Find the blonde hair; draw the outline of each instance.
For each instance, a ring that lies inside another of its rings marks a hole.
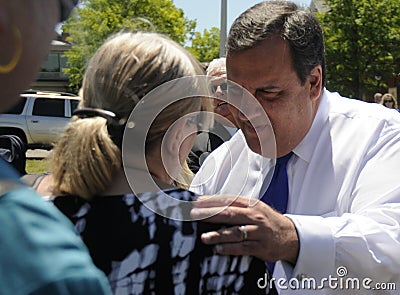
[[[189,189],[189,188],[194,176],[194,174],[190,169],[187,161],[185,161],[182,165],[182,169],[180,174],[178,175],[176,180],[175,181],[176,186],[185,189]]]
[[[393,95],[389,93],[385,93],[382,97],[380,103],[381,104],[385,106],[386,106],[384,101],[389,99],[393,101],[393,107],[391,108],[397,109],[398,107],[397,101]]]
[[[83,98],[80,107],[102,109],[115,113],[122,123],[126,122],[132,110],[141,99],[152,90],[168,81],[187,76],[204,75],[204,71],[199,63],[182,47],[167,37],[157,33],[141,32],[134,33],[126,32],[116,34],[107,40],[96,52],[89,62],[84,77],[82,89]],[[99,117],[80,119],[74,117],[68,125],[64,134],[54,151],[53,169],[54,175],[54,190],[59,193],[74,194],[89,198],[102,192],[111,184],[112,178],[121,166],[121,147],[117,147],[112,140],[107,130],[106,119]],[[212,100],[192,97],[187,99],[183,99],[170,105],[157,116],[150,129],[146,139],[146,144],[156,142],[176,119],[186,114],[202,109],[211,112],[212,108]],[[184,168],[178,180],[181,187],[187,187],[193,175],[188,174]]]

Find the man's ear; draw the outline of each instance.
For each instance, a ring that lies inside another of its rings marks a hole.
[[[320,65],[316,65],[311,71],[309,75],[310,89],[310,99],[315,100],[319,98],[321,94],[322,90],[322,68]]]

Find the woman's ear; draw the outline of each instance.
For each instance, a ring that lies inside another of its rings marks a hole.
[[[310,99],[315,100],[319,98],[321,94],[322,90],[322,68],[320,65],[316,65],[311,71],[309,75],[310,89]]]
[[[179,150],[182,143],[184,139],[184,133],[186,121],[186,119],[178,119],[168,130],[165,139],[162,141],[165,141],[164,145],[170,155],[179,155]]]

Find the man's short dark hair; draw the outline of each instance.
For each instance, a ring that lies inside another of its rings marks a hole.
[[[302,8],[294,3],[286,1],[266,1],[255,5],[244,12],[235,20],[230,30],[227,45],[227,55],[252,48],[267,38],[274,36],[279,36],[289,44],[293,66],[302,84],[306,82],[307,77],[312,69],[318,65],[322,65],[322,72],[323,86],[325,86],[326,78],[323,32],[320,24],[316,17],[306,8]]]

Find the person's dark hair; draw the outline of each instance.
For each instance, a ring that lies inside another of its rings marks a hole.
[[[271,36],[279,36],[288,42],[290,48],[293,66],[302,84],[304,84],[311,70],[317,65],[321,65],[322,69],[322,80],[324,87],[326,82],[326,75],[323,34],[321,26],[316,17],[309,11],[298,6],[294,3],[286,1],[267,1],[255,5],[244,12],[235,20],[230,30],[227,45],[227,55],[252,48],[256,46],[261,42]]]

